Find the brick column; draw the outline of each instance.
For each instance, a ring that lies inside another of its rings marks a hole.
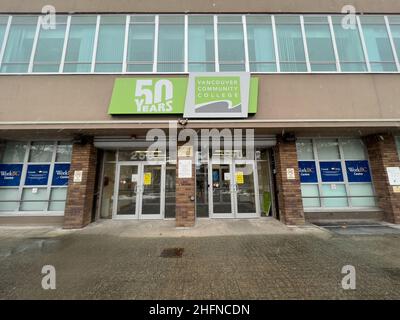
[[[400,167],[400,163],[398,154],[394,137],[390,134],[382,134],[380,135],[374,135],[368,136],[364,139],[368,150],[369,160],[374,186],[379,206],[384,212],[384,220],[390,222],[400,224],[400,193],[394,192],[393,186],[390,186],[386,169],[388,167]]]
[[[298,169],[298,164],[296,147],[296,143],[284,141],[282,138],[278,138],[277,146],[275,148],[276,175],[277,183],[278,202],[279,210],[279,216],[281,221],[286,224],[292,225],[305,224],[303,206],[301,196],[300,181]],[[294,169],[294,179],[288,179],[288,168],[290,174]]]
[[[91,218],[93,205],[93,200],[95,188],[96,162],[97,158],[97,151],[91,141],[83,144],[74,144],[73,146],[70,173],[64,220],[64,228],[67,229],[82,228],[91,222]],[[74,171],[82,171],[82,178],[81,182],[74,182]]]
[[[176,227],[193,227],[195,223],[195,201],[190,198],[195,196],[195,172],[194,153],[193,149],[190,156],[183,156],[179,150],[178,146],[178,154],[176,174]],[[180,160],[187,160],[191,161],[191,172],[192,170],[191,178],[179,178],[179,170]]]

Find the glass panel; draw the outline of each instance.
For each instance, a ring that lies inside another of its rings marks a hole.
[[[390,27],[392,35],[398,58],[400,59],[400,16],[392,16],[394,17],[389,17]]]
[[[0,16],[0,49],[3,42],[3,40],[5,33],[7,25],[8,17],[6,16]]]
[[[218,46],[220,69],[222,71],[244,71],[245,69],[244,35],[243,30],[243,26],[241,21],[241,17],[224,17],[218,16]],[[228,22],[225,25],[224,23],[228,18]],[[232,18],[233,19],[238,22],[233,22]]]
[[[51,162],[54,146],[55,145],[51,142],[48,143],[44,142],[33,142],[31,145],[30,153],[29,158],[29,162]]]
[[[174,165],[167,165],[166,170],[165,194],[165,218],[175,218],[176,214],[176,166]]]
[[[142,204],[142,208],[141,215],[160,214],[161,204],[161,173],[162,169],[161,165],[144,165],[143,172],[143,181]]]
[[[397,150],[398,156],[400,160],[400,137],[398,136],[396,136],[395,139]]]
[[[24,16],[13,16],[12,22],[5,51],[1,68],[1,72],[6,73],[23,73],[27,72],[31,55],[34,37],[36,29],[38,17]]]
[[[374,16],[370,17],[360,16],[361,21],[369,59],[371,66],[371,71],[396,71],[397,69],[394,60],[393,53],[387,31],[383,16]]]
[[[249,51],[250,71],[255,72],[276,72],[276,62],[273,39],[271,20],[270,16],[247,16],[248,49]]]
[[[36,50],[35,55],[33,68],[33,72],[58,72],[62,54],[64,42],[66,26],[66,16],[57,16],[55,28],[53,29],[49,28],[49,29],[40,28]]]
[[[101,203],[101,210],[100,214],[101,218],[112,218],[113,203],[114,195],[115,173],[115,163],[105,163],[104,168],[103,185]],[[125,167],[120,167],[123,168]]]
[[[120,166],[119,188],[118,195],[117,211],[117,215],[135,215],[136,213],[137,194],[138,176],[138,166]]]
[[[64,211],[65,207],[65,202],[67,194],[67,188],[52,188],[51,191],[49,211]]]
[[[184,16],[160,16],[159,21],[158,57],[158,63],[157,72],[184,72]]]
[[[238,215],[245,213],[256,213],[256,201],[257,201],[255,192],[254,175],[253,165],[249,164],[235,164],[235,174],[236,194]]]
[[[15,163],[24,162],[25,155],[27,146],[27,144],[23,142],[15,142],[11,141],[6,143],[0,147],[0,157],[1,163]]]
[[[231,194],[230,181],[231,177],[230,166],[226,164],[212,164],[212,173],[213,195],[213,213],[216,214],[227,213],[232,214],[231,198]]]
[[[340,157],[338,143],[335,139],[325,139],[323,140],[318,140],[317,139],[316,144],[318,155],[319,160],[333,160],[340,159]]]
[[[101,21],[99,30],[97,51],[96,56],[96,61],[95,72],[122,72],[122,64],[124,48],[124,42],[125,26],[126,20],[125,16],[105,16],[101,16]]]
[[[69,162],[71,161],[72,149],[72,144],[70,143],[60,143],[62,142],[58,143],[56,154],[56,162]]]
[[[349,184],[349,194],[352,206],[357,207],[375,207],[376,205],[372,184],[368,183],[364,184]],[[372,197],[367,197],[370,196]]]
[[[281,71],[286,72],[306,72],[307,68],[305,60],[304,46],[300,24],[300,17],[296,16],[276,16],[276,28],[280,62]]]
[[[305,26],[305,31],[308,49],[309,58],[311,66],[311,71],[336,71],[336,64],[331,35],[330,29],[328,23],[327,17],[310,17],[304,16]]]
[[[323,184],[322,187],[322,205],[325,207],[346,207],[348,206],[348,202],[346,196],[346,192],[345,185],[341,184]],[[326,197],[331,197],[329,198],[324,198]]]
[[[302,197],[303,207],[320,207],[320,203],[318,185],[312,184],[302,184],[301,187],[301,191]],[[313,198],[308,198],[308,197],[312,197]]]
[[[297,155],[299,160],[314,160],[313,145],[311,140],[298,140],[296,144],[297,151]]]
[[[22,201],[20,209],[22,211],[45,211],[47,207],[47,188],[24,188],[23,190],[22,197]]]
[[[261,212],[267,216],[268,216],[271,210],[272,202],[272,193],[270,189],[269,162],[267,161],[258,161],[257,164],[258,177],[259,191],[259,200],[260,204]],[[263,151],[262,155],[265,153]]]
[[[195,71],[199,72],[206,71],[214,71],[215,67],[214,46],[213,16],[190,16],[189,19],[188,33],[189,67],[189,71]],[[205,63],[209,62],[209,64]]]
[[[358,71],[366,71],[367,69],[360,36],[358,29],[356,25],[351,28],[345,29],[342,25],[342,20],[345,16],[333,16],[332,19],[338,53],[341,67],[341,70],[345,72]]]
[[[72,16],[66,53],[64,68],[64,72],[90,72],[92,59],[97,17],[95,16]]]
[[[208,164],[200,164],[196,169],[196,217],[209,217],[209,213],[208,190]]]
[[[146,71],[151,72],[153,69],[154,45],[154,38],[155,30],[154,17],[152,23],[146,23],[138,24],[140,23],[131,24],[129,29],[128,46],[128,62],[134,62],[136,63],[141,62],[137,65],[129,65],[128,71],[133,71],[144,72]]]
[[[366,159],[366,155],[365,148],[363,141],[360,139],[346,139],[348,140],[343,140],[341,141],[343,153],[344,153],[344,158],[346,159],[350,159],[361,160]]]
[[[17,188],[0,188],[0,211],[14,211],[18,210],[18,207],[19,203],[17,202],[12,202],[12,200],[18,200],[18,195],[19,189]],[[7,202],[2,202],[5,201]]]

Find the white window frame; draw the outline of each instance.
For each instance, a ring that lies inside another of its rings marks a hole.
[[[10,200],[10,202],[18,202],[17,210],[11,211],[0,211],[0,216],[63,216],[65,211],[53,211],[49,210],[51,202],[51,190],[59,188],[63,188],[67,189],[69,185],[61,186],[53,186],[52,182],[55,164],[71,164],[71,160],[68,162],[56,162],[57,148],[60,143],[72,143],[68,140],[31,140],[29,141],[24,141],[26,148],[23,162],[16,162],[12,164],[22,164],[22,168],[20,182],[19,186],[7,187],[9,186],[0,187],[0,189],[18,189],[18,197],[16,201]],[[23,190],[33,188],[46,189],[46,200],[40,202],[46,202],[45,210],[29,211],[21,210],[21,206],[24,201],[22,200]],[[48,180],[46,185],[26,186],[25,182],[28,165],[49,165],[49,173]],[[44,142],[53,144],[53,149],[50,162],[30,162],[29,158],[32,144],[36,142]]]

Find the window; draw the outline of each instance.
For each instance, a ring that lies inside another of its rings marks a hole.
[[[96,56],[95,72],[122,72],[122,66],[124,47],[126,16],[106,16],[101,16]]]
[[[398,58],[400,58],[400,16],[390,16],[389,19],[390,27],[393,40],[397,55]]]
[[[6,16],[0,16],[0,49],[1,49],[5,33],[7,25],[8,19],[8,17]]]
[[[367,48],[368,56],[371,67],[371,71],[395,71],[397,70],[387,30],[383,16],[362,16],[360,19],[361,21],[365,42]]]
[[[72,16],[67,45],[64,67],[64,72],[90,72],[92,62],[97,16]]]
[[[68,175],[70,167],[72,146],[69,142],[21,142],[9,141],[0,145],[0,212],[44,212],[64,212],[67,191],[68,179]]]
[[[332,20],[335,37],[339,59],[340,61],[341,71],[346,72],[358,72],[367,71],[367,67],[366,64],[360,36],[357,26],[358,25],[354,25],[353,28],[348,28],[346,29],[342,23],[344,16],[332,16]]]
[[[313,16],[309,17],[305,16],[304,18],[306,39],[310,63],[311,67],[311,71],[336,71],[336,61],[334,52],[332,39],[327,17],[323,17]]]
[[[160,16],[159,20],[158,54],[158,61],[157,72],[184,72],[184,16]]]
[[[243,25],[241,16],[218,16],[218,42],[219,64],[220,71],[245,71],[245,62],[244,39]]]
[[[190,16],[188,24],[188,47],[189,55],[188,60],[189,71],[202,72],[211,72],[215,71],[215,58],[214,37],[213,16]]]
[[[44,27],[39,28],[39,32],[36,49],[33,65],[33,72],[59,72],[60,65],[63,49],[65,34],[67,18],[68,17],[64,16],[58,15],[56,19],[56,24],[54,29],[50,28],[45,29]]]
[[[155,20],[154,16],[131,16],[131,20],[129,28],[128,48],[127,69],[128,72],[152,72],[153,70],[154,47],[155,27]]]
[[[14,16],[12,19],[12,23],[10,29],[5,50],[1,68],[1,72],[6,73],[24,73],[28,72],[29,65],[38,18],[39,17],[25,16]]]
[[[275,16],[278,47],[281,71],[286,72],[306,72],[307,68],[303,41],[300,23],[300,16]]]
[[[304,208],[332,208],[336,209],[345,208],[372,208],[376,207],[376,202],[366,150],[362,140],[354,138],[355,139],[301,139],[296,142],[298,156],[302,198]]]
[[[247,32],[249,56],[250,71],[255,72],[276,72],[276,60],[274,46],[272,26],[270,16],[247,16]]]

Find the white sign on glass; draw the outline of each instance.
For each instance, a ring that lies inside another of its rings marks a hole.
[[[389,181],[389,184],[393,186],[394,185],[400,185],[400,167],[388,167],[386,168]]]

